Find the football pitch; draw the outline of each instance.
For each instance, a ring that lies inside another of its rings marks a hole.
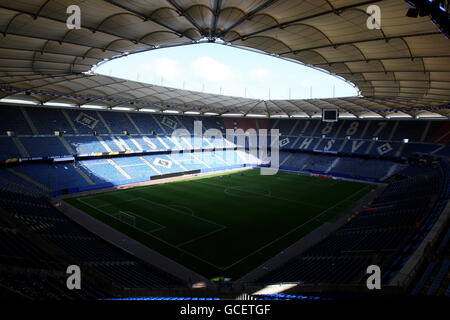
[[[261,176],[258,168],[254,169],[213,175],[197,177],[176,181],[71,198],[65,201],[175,261],[208,278],[227,277],[236,280],[298,240],[325,222],[336,220],[354,206],[355,202],[375,187],[367,184],[322,178],[283,172],[273,176]]]

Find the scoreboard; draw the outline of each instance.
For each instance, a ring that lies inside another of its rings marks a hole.
[[[323,109],[322,112],[322,121],[327,122],[336,122],[338,121],[339,111],[336,109]]]

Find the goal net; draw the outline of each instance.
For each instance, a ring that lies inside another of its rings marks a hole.
[[[124,211],[120,211],[119,218],[120,221],[131,226],[136,227],[136,219],[135,215]]]

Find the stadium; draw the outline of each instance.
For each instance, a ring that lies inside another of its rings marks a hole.
[[[327,301],[353,297],[394,296],[424,298],[450,296],[450,207],[448,203],[450,192],[450,58],[449,1],[355,0],[267,0],[245,1],[223,0],[45,0],[0,1],[0,300],[262,300]],[[296,99],[258,99],[200,92],[147,83],[95,73],[97,66],[140,53],[204,44],[237,48],[313,68],[349,83],[358,90],[358,96]],[[78,27],[67,19],[77,8],[81,14]]]

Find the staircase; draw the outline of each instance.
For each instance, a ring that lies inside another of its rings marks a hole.
[[[18,149],[20,153],[23,157],[30,157],[29,153],[28,152],[25,148],[23,144],[22,143],[19,138],[15,137],[12,137],[14,138],[12,139]]]

